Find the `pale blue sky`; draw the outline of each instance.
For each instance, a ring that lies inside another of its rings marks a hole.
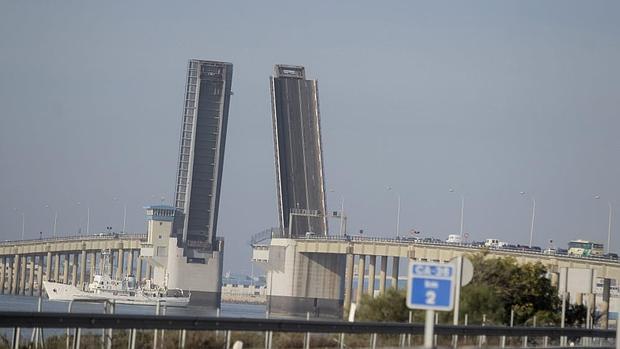
[[[120,228],[124,202],[128,208],[128,231],[145,231],[143,206],[158,202],[162,194],[169,202],[173,192],[186,64],[189,58],[231,61],[235,65],[218,233],[226,238],[225,270],[248,271],[250,254],[246,243],[251,234],[276,224],[275,186],[268,78],[275,63],[306,65],[308,75],[319,80],[326,178],[329,208],[337,208],[343,195],[351,232],[363,229],[370,235],[394,236],[397,197],[385,188],[391,184],[402,197],[401,231],[415,229],[442,239],[459,230],[460,193],[466,196],[465,229],[477,241],[491,236],[516,243],[528,243],[531,203],[518,192],[528,191],[538,200],[534,243],[544,246],[550,237],[561,244],[578,237],[607,241],[607,199],[620,209],[619,117],[620,103],[620,5],[613,1],[350,2],[203,2],[87,2],[1,1],[0,12],[0,238],[19,238],[21,212],[25,212],[27,238],[50,233],[54,211],[59,210],[58,231],[70,235],[86,225],[86,205],[91,207],[91,231],[102,231],[106,225]],[[613,251],[620,249],[620,219],[614,228]]]

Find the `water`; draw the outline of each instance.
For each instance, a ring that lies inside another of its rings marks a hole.
[[[224,317],[245,318],[264,318],[266,309],[265,305],[249,304],[238,304],[222,303],[221,308],[220,316]],[[0,311],[13,311],[36,312],[38,303],[38,297],[3,295],[0,298]],[[208,316],[216,316],[216,310],[211,308],[189,306],[184,308],[176,307],[171,307],[166,309],[166,315]],[[116,304],[115,313],[124,314],[145,314],[154,315],[156,306],[132,305]],[[104,307],[102,303],[89,303],[77,302],[72,304],[72,312],[85,313],[104,313]],[[51,301],[45,298],[42,301],[42,312],[68,312],[69,302],[59,301]]]
[[[240,304],[222,303],[220,313],[220,317],[248,318],[265,318],[266,305],[246,304]],[[38,297],[2,295],[0,297],[0,312],[10,311],[37,312]],[[166,308],[166,315],[208,316],[216,316],[216,310],[211,308],[189,306],[184,308],[176,307]],[[115,308],[115,313],[122,314],[143,314],[154,315],[156,306],[133,305],[117,304]],[[104,305],[101,303],[89,303],[77,302],[73,303],[71,312],[80,313],[104,313]],[[68,312],[69,302],[59,301],[51,301],[46,298],[42,298],[42,312]],[[60,329],[45,329],[45,336],[64,334],[64,330]],[[21,337],[23,341],[31,338],[32,333],[32,329],[22,329]],[[12,329],[0,329],[0,334],[6,338],[10,338]],[[99,333],[98,330],[87,330],[83,333]]]

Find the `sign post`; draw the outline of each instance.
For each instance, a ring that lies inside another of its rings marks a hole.
[[[421,309],[426,310],[424,344],[425,348],[433,348],[434,323],[434,311],[448,311],[452,310],[454,302],[455,278],[456,272],[454,264],[448,264],[429,262],[424,262],[410,261],[409,265],[407,289],[407,306],[411,309]]]

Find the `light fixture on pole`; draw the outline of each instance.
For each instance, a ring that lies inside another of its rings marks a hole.
[[[531,249],[532,245],[534,228],[535,217],[536,207],[536,201],[534,197],[532,196],[528,196],[531,200],[532,204],[532,209],[531,222],[530,229],[529,246]],[[521,190],[520,195],[521,195],[525,197],[527,193]]]
[[[465,199],[464,195],[461,195],[461,201],[460,220],[460,232],[461,240],[463,240],[464,219],[464,213]],[[449,192],[454,193],[455,191],[452,187],[451,189],[450,187]]]
[[[613,211],[613,207],[611,201],[608,201],[608,207],[609,211],[608,218],[608,228],[607,247],[607,253],[610,253],[611,233],[612,227]],[[600,195],[595,195],[594,198],[598,200],[599,199],[601,198]]]
[[[396,192],[397,200],[397,208],[396,227],[396,237],[399,238],[400,222],[400,221],[401,199],[400,194],[394,190],[395,194]],[[388,186],[387,189],[388,191],[392,191],[393,190],[392,186]]]

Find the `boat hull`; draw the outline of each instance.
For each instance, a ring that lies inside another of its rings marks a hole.
[[[68,285],[49,281],[43,281],[43,285],[50,300],[55,301],[71,301],[94,302],[113,301],[118,304],[141,305],[155,306],[158,302],[169,307],[186,307],[189,303],[191,297],[151,297],[140,294],[131,295],[108,293],[99,293],[83,291],[72,285]]]

